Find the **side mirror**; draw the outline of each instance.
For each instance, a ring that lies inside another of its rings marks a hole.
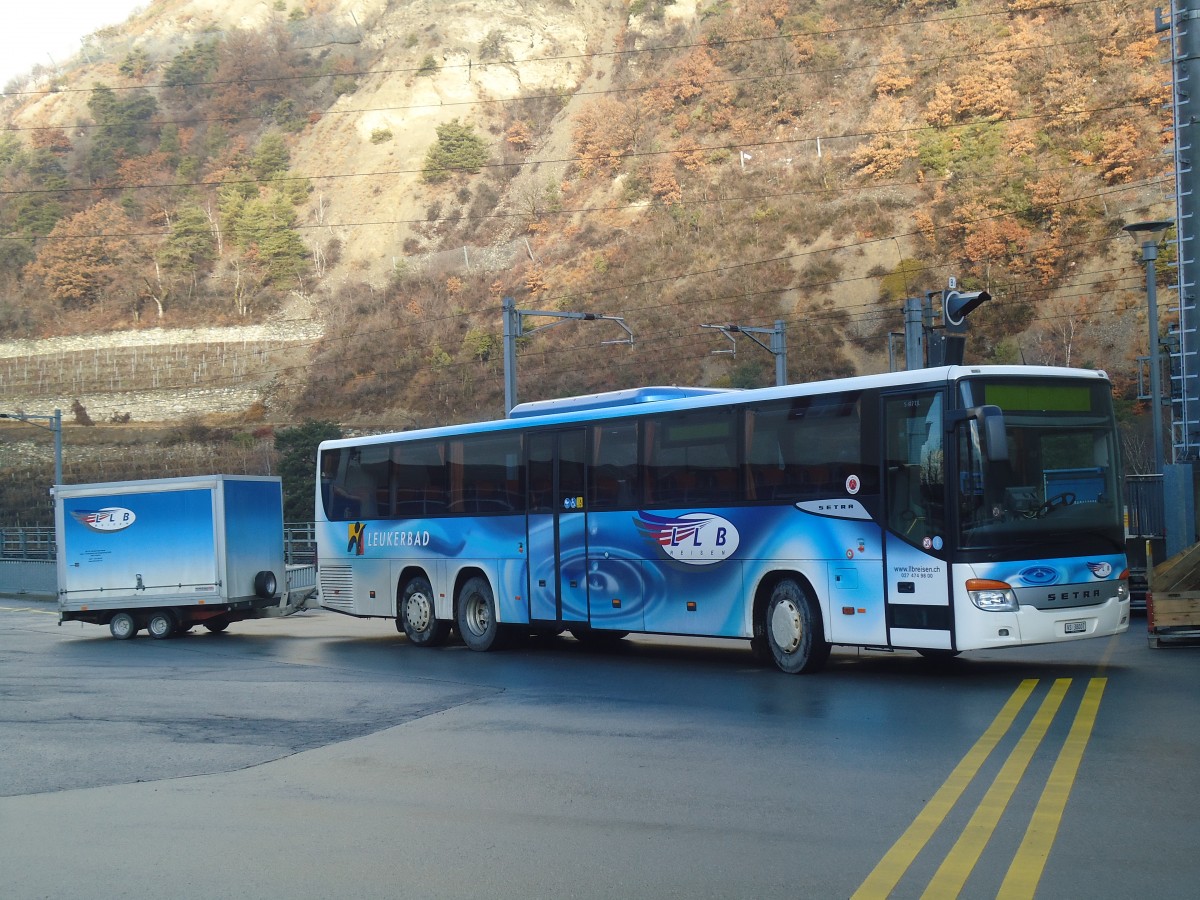
[[[1008,449],[1005,422],[1003,412],[998,406],[986,405],[969,410],[970,414],[978,421],[985,453],[991,462],[1003,462],[1008,461]]]
[[[1005,420],[1001,408],[994,405],[984,405],[964,410],[951,412],[946,419],[947,431],[952,430],[966,420],[973,420],[978,423],[983,452],[990,462],[1005,462],[1009,460]]]

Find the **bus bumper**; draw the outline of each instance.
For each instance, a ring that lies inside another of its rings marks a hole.
[[[1129,628],[1130,614],[1130,599],[1111,598],[1100,605],[1057,610],[1044,610],[1029,606],[1021,607],[1017,612],[985,613],[972,609],[969,626],[965,627],[961,617],[958,623],[958,650],[984,649],[1060,642],[1108,636],[1124,632]]]

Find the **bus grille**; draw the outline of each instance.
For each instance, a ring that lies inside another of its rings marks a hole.
[[[353,574],[350,566],[321,565],[319,572],[320,594],[322,606],[345,611],[351,611],[354,606]]]

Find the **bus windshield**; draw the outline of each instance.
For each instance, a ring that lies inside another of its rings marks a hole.
[[[997,406],[1003,411],[1007,443],[1007,459],[990,459],[976,419],[962,422],[956,433],[958,509],[960,548],[1011,557],[1122,551],[1124,546],[1118,459],[1111,399],[1107,383],[1070,382],[1029,379],[970,379],[960,382],[960,401],[963,407]]]

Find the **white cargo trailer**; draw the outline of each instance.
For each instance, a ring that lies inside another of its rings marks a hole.
[[[113,637],[126,640],[145,627],[154,638],[166,638],[200,624],[212,632],[222,632],[232,621],[292,613],[303,596],[287,597],[281,483],[277,477],[210,475],[192,477],[77,485],[58,485],[55,489],[59,622],[76,620],[109,626]]]

